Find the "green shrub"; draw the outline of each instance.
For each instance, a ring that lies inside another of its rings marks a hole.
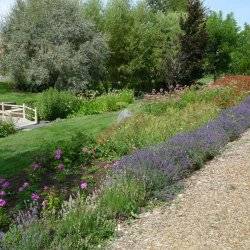
[[[7,136],[15,133],[16,131],[15,127],[12,121],[4,121],[0,120],[0,138],[7,137]]]
[[[134,101],[134,94],[132,90],[122,90],[120,91],[112,92],[105,95],[99,96],[92,100],[84,101],[80,109],[77,113],[78,114],[90,115],[95,114],[100,114],[106,112],[110,112],[119,110],[123,108],[125,108]]]
[[[64,92],[56,90],[56,89],[51,88],[48,90],[43,92],[39,98],[37,105],[38,107],[39,116],[41,119],[50,120],[50,121],[54,120],[58,118],[65,118],[72,113],[77,110],[78,110],[80,103],[76,96],[75,96],[69,92]]]
[[[111,185],[107,185],[104,187],[100,196],[99,205],[99,209],[112,218],[118,218],[129,217],[134,214],[139,212],[140,207],[144,206],[146,199],[146,190],[143,182],[134,178],[127,176],[121,176],[117,175],[115,179],[114,176]]]

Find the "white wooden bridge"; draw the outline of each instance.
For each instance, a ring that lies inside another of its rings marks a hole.
[[[17,129],[21,129],[25,127],[30,125],[34,125],[38,123],[38,119],[37,110],[35,107],[34,109],[29,107],[24,104],[22,105],[18,105],[11,103],[6,103],[2,102],[1,104],[0,102],[0,119],[5,120],[12,120],[15,125]]]

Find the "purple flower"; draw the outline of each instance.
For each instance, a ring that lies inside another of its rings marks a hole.
[[[0,207],[5,207],[7,203],[4,199],[0,199]]]
[[[4,178],[0,177],[0,184],[1,184],[6,181]]]
[[[60,160],[63,154],[63,151],[61,149],[58,149],[55,151],[54,158],[55,156],[55,160]]]
[[[80,188],[83,190],[87,188],[88,186],[87,182],[83,181],[80,183]]]
[[[2,184],[2,188],[4,189],[9,188],[11,184],[10,183],[9,181],[4,181]]]
[[[63,171],[65,168],[64,164],[59,164],[57,168],[59,169],[57,170]]]
[[[6,192],[2,190],[0,192],[0,196],[2,197],[6,195]]]
[[[38,201],[40,198],[40,196],[36,193],[32,193],[31,198],[33,201]]]
[[[40,163],[34,163],[33,162],[32,167],[34,171],[43,167],[42,166]]]

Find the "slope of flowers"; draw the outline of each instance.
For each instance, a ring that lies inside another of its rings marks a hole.
[[[237,106],[225,110],[220,114],[218,118],[208,123],[199,129],[192,132],[179,134],[175,136],[166,142],[155,146],[137,151],[131,155],[126,156],[114,164],[114,171],[123,172],[125,169],[137,174],[142,173],[141,169],[150,168],[161,170],[170,180],[175,180],[181,178],[187,173],[201,167],[205,161],[212,158],[219,153],[222,148],[229,142],[239,137],[244,131],[250,127],[250,96],[246,100]]]

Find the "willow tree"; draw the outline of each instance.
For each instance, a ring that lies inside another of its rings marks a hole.
[[[15,6],[10,14],[3,24],[1,32],[1,36],[3,41],[4,53],[2,60],[3,66],[12,78],[18,88],[38,90],[50,87],[51,86],[63,89],[83,90],[102,79],[105,72],[104,64],[107,53],[107,49],[105,41],[101,34],[97,32],[95,27],[90,21],[86,21],[82,12],[82,6],[78,0],[18,0]]]

